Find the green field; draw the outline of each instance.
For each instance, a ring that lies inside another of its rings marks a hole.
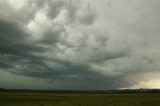
[[[160,94],[61,94],[63,93],[59,94],[35,93],[0,93],[0,106],[160,106]]]

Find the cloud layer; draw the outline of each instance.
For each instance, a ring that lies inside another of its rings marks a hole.
[[[122,88],[143,87],[140,82],[147,83],[153,79],[149,75],[159,74],[159,45],[159,17],[160,19],[159,10],[160,1],[156,0],[154,1],[146,0],[136,1],[120,0],[114,0],[110,1],[102,0],[103,1],[93,0],[82,1],[74,0],[0,0],[0,70],[1,76],[6,75],[13,77],[8,81],[3,77],[0,78],[2,87],[13,88],[23,88],[21,82],[31,87],[27,87],[25,88],[48,89],[111,89]],[[27,84],[31,79],[37,83],[37,88],[33,83]],[[27,79],[29,79],[24,81],[17,81]],[[15,85],[11,85],[11,83],[15,83]]]

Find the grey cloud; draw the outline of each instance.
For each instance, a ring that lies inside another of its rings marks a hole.
[[[35,14],[38,10],[39,8],[33,4],[30,4],[29,1],[24,5],[20,8],[17,9],[13,6],[17,6],[15,4],[11,5],[9,1],[3,0],[1,0],[0,3],[1,7],[0,14],[0,19],[11,22],[15,22],[19,24],[26,24],[33,19]],[[28,8],[29,7],[31,8]]]
[[[1,64],[1,68],[5,68],[13,70],[11,71],[17,71],[15,67],[17,66],[17,65],[22,66],[23,66],[29,62],[31,62],[30,63],[34,61],[34,64],[36,64],[36,60],[37,61],[41,61],[42,58],[45,59],[39,55],[37,55],[45,51],[46,49],[36,44],[30,40],[29,41],[30,36],[21,29],[17,26],[19,25],[15,25],[15,23],[11,23],[7,22],[1,20],[0,25],[0,40],[1,38],[0,47],[0,54],[1,60],[2,60],[0,64]],[[37,63],[41,65],[40,62]],[[13,69],[15,68],[15,70]],[[38,54],[35,54],[36,53]]]
[[[52,19],[56,18],[60,13],[61,11],[66,10],[66,12],[65,16],[67,20],[66,24],[67,23],[77,23],[77,22],[81,24],[87,24],[85,25],[93,24],[97,17],[96,16],[96,11],[88,4],[85,6],[79,6],[78,3],[80,4],[80,2],[78,1],[74,2],[76,1],[70,0],[61,0],[59,1],[49,1],[47,2],[48,6],[48,11],[47,15]]]
[[[48,6],[48,14],[47,14],[50,18],[54,19],[59,13],[61,10],[62,9],[63,9],[64,4],[65,6],[64,1],[60,0],[61,1],[55,1],[51,0],[50,2],[50,0],[47,2]]]
[[[44,80],[49,80],[49,82],[45,81],[47,85],[54,85],[49,87],[49,89],[109,89],[130,87],[140,82],[148,72],[157,73],[159,69],[159,54],[152,55],[159,52],[158,47],[159,41],[158,43],[159,25],[155,23],[158,22],[159,17],[157,9],[155,5],[158,7],[159,2],[143,1],[134,1],[130,4],[127,0],[121,0],[122,2],[115,0],[112,1],[112,6],[108,7],[104,7],[106,1],[96,1],[95,3],[88,0],[88,2],[83,1],[61,0],[29,0],[20,9],[16,9],[6,1],[2,0],[0,3],[0,70],[8,72],[17,76],[27,77],[32,79],[36,78]],[[150,13],[155,14],[149,18],[146,18],[145,22],[141,21],[144,17],[148,17]],[[149,3],[154,8],[148,8]],[[148,5],[143,6],[143,2]],[[128,4],[125,8],[124,4]],[[145,41],[146,45],[143,45]],[[141,11],[136,11],[137,9]]]
[[[29,39],[30,35],[29,35],[19,28],[18,29],[18,25],[16,25],[13,23],[9,23],[2,20],[1,19],[0,26],[0,30],[1,28],[0,33],[1,33],[0,36],[1,41],[0,44],[1,48],[0,52],[6,54],[13,54],[13,55],[17,53],[18,54],[22,54],[22,55],[26,53],[27,52],[31,52],[32,50],[32,52],[36,51],[41,52],[43,51],[43,48],[37,45],[31,44],[33,43],[29,41]]]
[[[79,15],[81,16],[78,16],[79,22],[83,24],[93,24],[97,17],[96,18],[97,14],[96,16],[96,11],[88,4],[86,8],[86,11],[83,13]]]
[[[38,41],[37,39],[37,43],[40,43],[45,44],[49,46],[53,46],[61,42],[62,42],[63,39],[62,36],[67,36],[67,34],[66,30],[63,25],[59,25],[53,24],[53,27],[49,28],[50,29],[45,32],[43,37],[41,37]]]
[[[99,56],[99,52],[91,53],[91,56],[95,56],[90,58],[85,61],[85,63],[78,63],[74,60],[72,60],[73,57],[71,56],[70,60],[61,59],[57,57],[56,57],[55,53],[60,53],[56,50],[60,49],[55,45],[56,46],[50,46],[50,42],[60,42],[60,40],[59,39],[55,39],[56,37],[54,36],[50,38],[50,35],[46,36],[42,40],[46,42],[47,49],[43,47],[44,43],[35,42],[30,39],[31,36],[29,35],[23,30],[14,23],[11,23],[3,21],[0,24],[1,31],[1,35],[0,37],[2,41],[0,44],[1,48],[0,50],[1,54],[1,59],[3,59],[0,64],[1,68],[2,69],[18,75],[35,77],[40,78],[44,78],[49,79],[55,81],[59,81],[60,79],[60,83],[62,83],[66,82],[78,86],[76,83],[78,82],[81,86],[84,81],[88,80],[89,81],[85,83],[89,83],[90,87],[86,84],[85,86],[80,88],[81,89],[89,89],[94,86],[94,83],[90,83],[92,82],[98,81],[97,83],[102,81],[104,82],[108,80],[113,80],[115,79],[110,79],[109,76],[104,76],[101,74],[93,70],[89,63],[92,63],[92,61],[103,61],[105,60],[117,58],[116,55],[111,57],[112,54],[110,54],[106,53],[107,58],[104,58],[104,55]],[[98,48],[100,42],[96,40],[95,41],[95,47],[97,44],[97,50],[101,50],[103,53],[103,49]],[[92,46],[90,45],[82,45],[83,46],[73,47],[76,48],[85,48],[85,46],[87,46],[87,48],[92,48]],[[83,49],[79,49],[79,51],[73,51],[74,53],[79,54],[79,52],[84,53]],[[51,57],[51,58],[44,54],[49,52],[53,53]],[[60,34],[55,32],[49,32],[49,34],[58,34],[55,36],[60,36]],[[84,58],[83,53],[81,56],[80,58]],[[48,49],[48,47],[53,50],[53,52]],[[94,48],[92,51],[96,50],[94,46]],[[48,63],[52,64],[54,65],[48,65]],[[103,89],[103,82],[101,86]],[[79,43],[83,43],[83,39],[82,42],[80,41]],[[99,88],[91,88],[93,89],[97,89]],[[108,39],[106,39],[106,43],[107,42]],[[118,87],[118,85],[113,85]],[[113,86],[112,87],[108,87],[108,88],[112,88]],[[77,82],[73,82],[76,81],[77,79]],[[70,86],[72,85],[67,85]]]

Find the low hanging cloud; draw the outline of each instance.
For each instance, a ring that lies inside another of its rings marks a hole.
[[[157,1],[135,1],[131,4],[126,0],[100,1],[94,0],[94,2],[89,0],[85,1],[75,0],[21,0],[23,1],[15,0],[0,0],[0,70],[7,72],[11,74],[26,77],[35,80],[34,78],[40,78],[40,80],[49,80],[46,84],[53,85],[45,89],[111,89],[137,87],[140,82],[147,79],[145,76],[151,73],[157,73],[159,69],[158,64],[159,60],[158,49],[158,38],[159,30],[155,27],[159,28],[159,24],[154,24],[159,17],[157,9],[159,2]],[[149,3],[153,8],[148,8]],[[19,89],[22,85],[16,85]],[[8,86],[11,82],[7,81]],[[37,89],[45,88],[43,86]],[[153,16],[149,16],[152,12]],[[146,19],[142,21],[143,17]]]

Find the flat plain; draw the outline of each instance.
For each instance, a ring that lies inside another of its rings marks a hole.
[[[149,94],[136,93],[134,94],[101,94],[95,93],[97,94],[91,93],[87,94],[77,93],[21,93],[11,92],[13,93],[5,92],[1,92],[0,95],[0,106],[160,106],[160,95],[159,93]]]

